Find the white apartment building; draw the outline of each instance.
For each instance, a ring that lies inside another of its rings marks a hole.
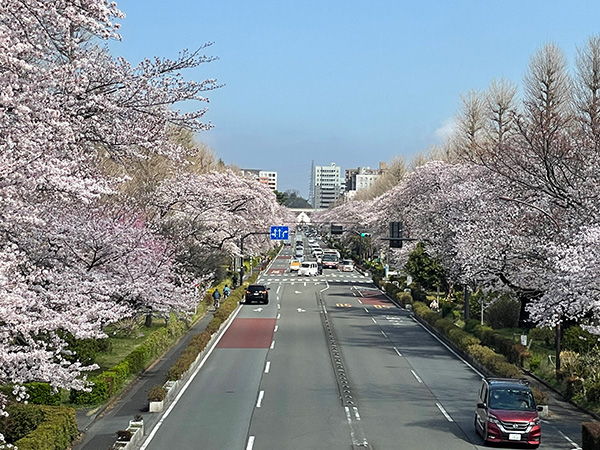
[[[344,181],[342,177],[342,168],[333,163],[329,166],[314,166],[314,170],[312,176],[313,193],[312,200],[312,208],[325,209],[332,205],[343,195],[344,189]]]
[[[369,167],[359,167],[355,169],[346,169],[345,174],[345,188],[346,192],[345,195],[348,200],[355,195],[357,191],[371,187],[379,177],[383,174],[386,169],[386,163],[382,162],[379,165],[379,169],[372,169]]]
[[[255,179],[261,183],[266,185],[273,191],[277,190],[277,179],[278,173],[274,171],[268,171],[253,169],[241,169],[242,175],[251,177]]]

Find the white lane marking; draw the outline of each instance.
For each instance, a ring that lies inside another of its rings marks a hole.
[[[480,372],[452,349],[445,343],[434,334],[426,327],[418,321],[413,317],[412,320],[420,326],[426,331],[433,337],[457,358],[460,360],[472,370],[476,373],[482,378],[485,378],[485,375]]]
[[[279,312],[276,317],[277,320],[279,320],[281,315]]]
[[[557,430],[560,435],[572,445],[573,445],[574,449],[575,450],[582,450],[582,448],[575,442],[559,430]]]
[[[297,312],[302,313],[307,311],[301,308],[297,308]]]
[[[281,306],[278,302],[277,306],[278,310],[282,307]]]
[[[264,396],[264,390],[261,390],[259,393],[259,394],[256,406],[258,408],[262,407],[262,403]]]
[[[253,448],[254,443],[255,439],[255,436],[249,436],[248,443],[246,449],[247,450],[252,450]]]
[[[145,450],[165,420],[176,406],[178,402],[185,392],[216,347],[222,337],[231,325],[241,309],[241,304],[231,316],[231,320],[230,321],[208,350],[198,366],[192,374],[172,403],[154,427],[144,442],[140,449],[141,450]]]
[[[376,320],[374,319],[376,318],[372,318],[373,323],[377,324]]]
[[[277,332],[278,328],[278,325],[275,325],[274,330],[274,332]]]
[[[365,307],[362,308],[366,311],[365,312],[369,313],[369,310]]]
[[[276,291],[277,294],[279,294],[281,287],[281,285],[279,285]]]
[[[419,377],[415,371],[411,369],[411,372],[416,379],[419,383],[423,383],[422,379]]]
[[[382,329],[381,331],[382,335],[386,338],[388,338],[388,337],[384,331]]]
[[[359,299],[361,298],[357,298],[358,301],[362,306],[363,302]]]
[[[265,367],[264,373],[269,373],[270,369],[271,363],[270,361],[267,361]]]
[[[449,422],[454,422],[450,415],[449,415],[440,403],[436,403],[436,405],[438,408]]]
[[[274,349],[275,343],[275,341],[273,340],[270,346],[270,349]]]
[[[393,347],[395,351],[398,355],[398,356],[402,357],[402,356],[399,350],[395,347]]]

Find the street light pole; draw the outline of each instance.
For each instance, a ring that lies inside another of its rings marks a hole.
[[[241,286],[243,284],[244,272],[244,240],[248,237],[254,235],[267,235],[271,233],[269,232],[249,232],[242,236],[240,240],[241,265],[240,268],[240,281],[239,285]]]

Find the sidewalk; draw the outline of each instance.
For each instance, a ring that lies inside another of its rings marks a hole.
[[[186,347],[193,336],[202,332],[213,317],[213,310],[206,313],[178,342],[148,369],[130,384],[121,395],[110,404],[92,409],[81,409],[76,412],[78,427],[83,434],[73,446],[71,450],[109,450],[116,440],[117,431],[126,429],[130,421],[138,414],[142,415],[144,421],[145,435],[149,433],[161,416],[161,413],[149,413],[147,395],[149,390],[156,385],[163,385],[168,371]]]

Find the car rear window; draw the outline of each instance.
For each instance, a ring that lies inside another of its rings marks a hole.
[[[265,291],[266,289],[266,287],[261,285],[251,285],[248,287],[248,291],[250,292]]]

